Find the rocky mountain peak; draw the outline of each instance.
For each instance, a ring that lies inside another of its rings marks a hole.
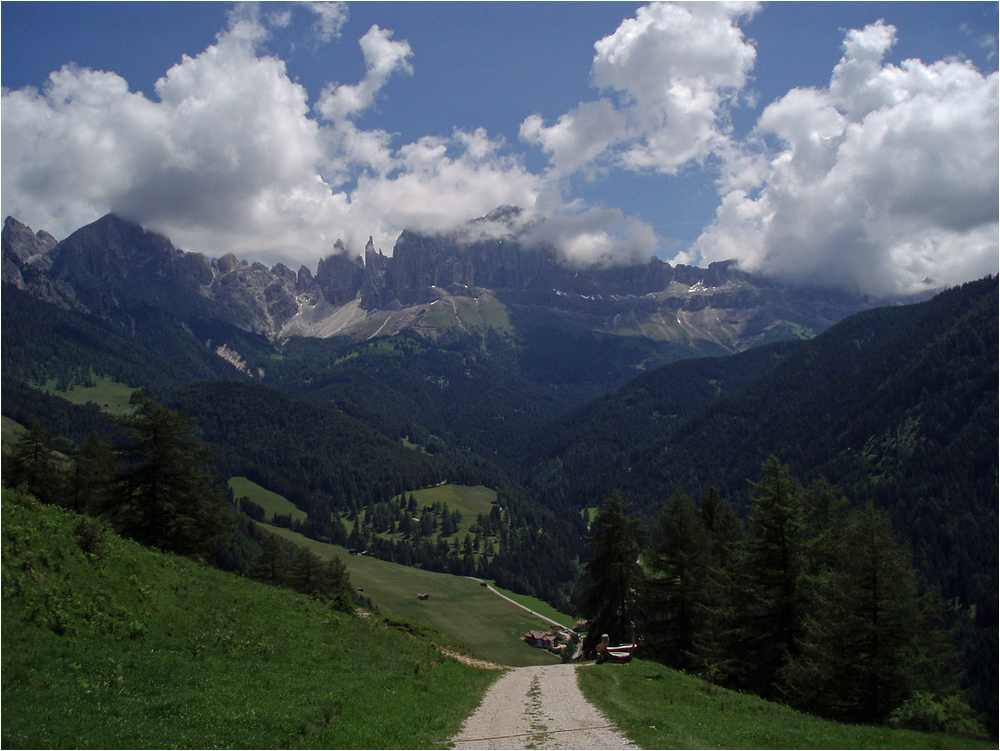
[[[67,291],[60,292],[44,274],[52,265],[52,252],[57,244],[56,238],[43,230],[34,233],[31,228],[9,215],[5,220],[0,239],[2,250],[2,283],[14,285],[17,289],[28,289],[36,296],[51,302],[61,302]]]
[[[35,264],[45,268],[50,261],[49,255],[58,243],[51,234],[43,230],[34,233],[31,228],[8,215],[5,220],[0,240],[4,255],[9,254],[23,264]]]
[[[341,305],[355,298],[362,284],[364,273],[364,261],[358,256],[350,256],[342,242],[338,240],[334,247],[336,252],[318,261],[315,283],[321,291],[326,301],[335,305]]]
[[[665,263],[655,258],[644,264],[576,269],[564,265],[553,247],[526,247],[519,242],[516,225],[524,213],[518,207],[502,206],[483,217],[482,234],[461,230],[447,235],[402,231],[390,257],[380,252],[370,236],[363,257],[350,254],[341,240],[317,266],[315,276],[304,266],[296,273],[283,264],[249,263],[230,254],[214,260],[175,248],[166,237],[110,214],[54,244],[54,238],[8,218],[3,231],[4,281],[27,287],[26,275],[31,275],[30,293],[68,307],[78,307],[100,316],[132,315],[137,306],[153,307],[181,322],[210,317],[274,339],[302,313],[305,329],[324,336],[348,332],[370,320],[384,323],[398,311],[405,311],[397,323],[375,329],[388,332],[419,323],[431,304],[456,297],[489,298],[509,308],[556,311],[586,329],[653,337],[696,337],[733,349],[802,332],[804,324],[789,325],[782,320],[814,321],[816,332],[867,304],[837,293],[788,288],[740,271],[733,262],[715,263],[706,269]],[[497,222],[513,229],[507,234],[495,232]]]

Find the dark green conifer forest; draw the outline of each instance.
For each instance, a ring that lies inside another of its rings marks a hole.
[[[353,596],[343,566],[323,565],[261,530],[262,511],[225,493],[227,479],[240,475],[290,500],[307,518],[272,520],[316,539],[367,550],[372,556],[433,570],[482,577],[592,619],[591,633],[623,642],[641,638],[646,657],[828,717],[853,722],[916,721],[936,706],[958,716],[974,705],[994,733],[997,701],[998,285],[993,276],[944,292],[921,304],[874,309],[852,316],[807,342],[778,342],[734,355],[686,360],[637,374],[655,346],[527,329],[520,335],[453,336],[434,342],[411,333],[369,341],[291,339],[280,346],[235,331],[254,376],[233,369],[198,341],[221,325],[203,320],[193,337],[151,309],[129,311],[129,320],[104,320],[60,309],[5,285],[3,303],[2,414],[27,428],[5,457],[4,484],[24,487],[42,500],[90,514],[127,536],[269,582],[323,595],[347,608]],[[409,508],[408,493],[444,482],[487,486],[497,492],[496,513],[482,514],[467,537],[456,536],[458,521],[444,508]],[[130,416],[110,419],[93,403],[81,407],[39,389],[51,379],[66,388],[105,379],[137,389]],[[602,357],[616,360],[605,371],[585,363]]]
[[[675,494],[661,513],[653,541],[640,553],[643,528],[615,493],[599,508],[589,544],[591,556],[581,578],[583,614],[591,618],[588,643],[608,632],[612,644],[639,639],[643,656],[704,677],[720,685],[760,695],[824,717],[854,723],[906,722],[903,706],[916,695],[935,705],[944,722],[966,723],[977,734],[975,714],[960,691],[961,664],[951,635],[944,626],[941,599],[920,593],[910,551],[893,530],[885,513],[871,505],[853,509],[822,480],[806,488],[773,456],[762,465],[745,531],[727,536],[725,556],[710,532],[705,505],[700,511],[684,493]],[[706,506],[717,517],[724,506],[716,501]]]

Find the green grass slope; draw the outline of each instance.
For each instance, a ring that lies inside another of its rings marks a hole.
[[[442,655],[437,645],[449,639],[413,624],[376,617],[363,618],[335,612],[322,602],[226,574],[174,556],[154,552],[106,532],[102,535],[95,523],[4,488],[2,512],[2,747],[7,748],[283,748],[431,748],[448,739],[477,705],[496,673],[477,669]]]
[[[94,385],[68,384],[68,389],[60,388],[59,379],[52,378],[41,384],[29,384],[50,395],[59,397],[77,405],[95,404],[105,413],[115,416],[126,416],[134,413],[134,408],[130,402],[134,387],[119,383],[104,377],[96,376],[91,372],[90,380]]]
[[[294,520],[305,521],[307,517],[306,513],[298,508],[284,497],[266,489],[244,477],[234,477],[229,479],[228,484],[236,499],[247,498],[252,502],[261,506],[265,512],[265,518],[270,520],[276,515],[288,515]]]
[[[534,629],[550,630],[551,625],[492,593],[475,580],[396,564],[365,556],[350,556],[344,548],[312,540],[286,529],[267,527],[271,531],[304,547],[324,559],[335,555],[341,557],[348,569],[352,583],[382,611],[392,617],[405,618],[427,624],[481,658],[506,666],[544,665],[558,662],[559,658],[544,650],[528,646],[522,639],[523,632]],[[418,594],[428,594],[427,600],[418,600]]]
[[[642,748],[673,749],[727,748],[810,749],[937,749],[996,748],[995,744],[954,735],[930,734],[890,728],[841,724],[820,719],[750,695],[722,689],[696,678],[651,662],[635,660],[626,665],[585,665],[577,671],[581,688],[585,696],[602,710],[625,734]]]

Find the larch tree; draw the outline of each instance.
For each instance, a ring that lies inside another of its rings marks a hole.
[[[659,516],[656,538],[645,557],[648,572],[642,605],[643,617],[644,654],[673,667],[690,670],[700,667],[701,659],[697,645],[706,627],[709,580],[712,564],[711,540],[705,524],[695,505],[686,494],[676,492]]]
[[[848,722],[881,722],[917,690],[948,693],[956,689],[955,674],[945,665],[951,653],[942,634],[935,632],[931,611],[919,597],[916,576],[907,547],[896,538],[886,513],[870,504],[865,509],[855,511],[849,516],[836,559],[819,574],[815,607],[805,623],[801,653],[782,670],[789,701],[813,712]]]
[[[232,532],[233,518],[224,492],[203,469],[209,454],[209,448],[198,439],[192,419],[164,407],[138,391],[133,393],[130,403],[136,408],[134,414],[114,421],[128,433],[127,440],[117,451],[122,470],[116,502],[107,513],[121,533],[143,544],[195,558],[209,558]]]
[[[805,618],[809,605],[807,598],[807,529],[801,488],[787,466],[771,455],[762,466],[762,480],[756,484],[749,524],[750,536],[743,545],[737,562],[734,593],[736,621],[732,624],[730,653],[739,655],[734,665],[736,682],[742,687],[769,698],[776,698],[776,682],[780,671],[787,661],[797,656]]]
[[[584,647],[585,654],[592,654],[604,633],[608,634],[612,644],[633,640],[637,603],[643,580],[643,576],[639,558],[643,533],[641,521],[628,516],[629,508],[616,491],[597,509],[591,529],[593,534],[588,541],[590,556],[581,574],[582,603],[580,612],[590,623]]]

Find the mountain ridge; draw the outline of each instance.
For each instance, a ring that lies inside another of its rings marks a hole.
[[[583,329],[685,344],[697,340],[716,343],[727,351],[739,351],[773,340],[809,337],[849,314],[885,302],[816,288],[792,287],[740,271],[732,261],[713,263],[707,268],[668,264],[654,257],[644,264],[579,269],[565,265],[552,247],[529,248],[517,236],[468,238],[460,233],[430,235],[404,230],[388,257],[368,242],[363,256],[351,257],[341,242],[318,263],[315,275],[303,265],[297,273],[280,263],[270,267],[227,254],[217,259],[175,248],[168,238],[110,213],[56,243],[49,233],[35,231],[9,216],[3,228],[3,280],[55,304],[105,317],[124,314],[138,305],[163,309],[182,323],[194,314],[215,318],[276,342],[292,336],[346,336],[357,339],[389,335],[423,324],[436,304],[457,308],[456,299],[495,299],[508,308],[543,309],[557,312]]]

